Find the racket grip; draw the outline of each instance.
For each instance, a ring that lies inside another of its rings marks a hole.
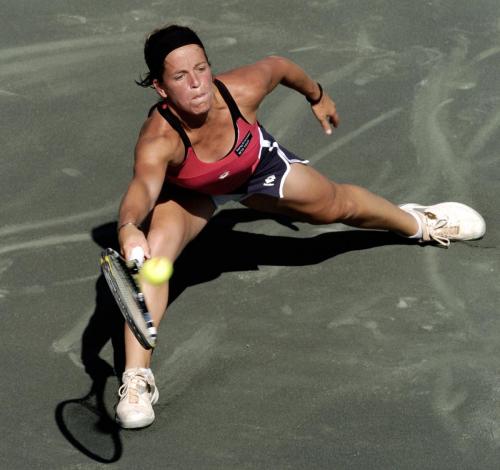
[[[142,247],[138,246],[135,246],[131,251],[130,255],[129,260],[135,260],[137,265],[140,267],[143,264],[145,257],[144,251]]]

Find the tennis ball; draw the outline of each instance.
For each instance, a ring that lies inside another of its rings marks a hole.
[[[164,257],[155,257],[145,261],[140,271],[141,276],[144,281],[150,284],[155,285],[159,285],[167,281],[171,276],[173,272],[173,266],[171,262],[168,258]]]

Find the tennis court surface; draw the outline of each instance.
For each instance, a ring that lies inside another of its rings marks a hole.
[[[409,0],[239,1],[119,1],[5,0],[0,8],[0,87],[2,152],[0,158],[0,288],[2,379],[0,420],[4,431],[0,446],[1,468],[75,470],[110,468],[235,469],[498,469],[500,460],[500,268],[499,243],[500,5],[497,0],[438,0],[419,2]],[[262,109],[260,121],[285,146],[337,181],[357,183],[398,203],[460,201],[479,209],[488,224],[484,240],[453,245],[449,250],[411,245],[395,236],[334,225],[315,227],[257,214],[234,204],[225,206],[177,262],[172,283],[172,301],[162,326],[153,366],[160,392],[155,424],[141,431],[122,431],[112,423],[118,382],[112,369],[122,362],[121,319],[99,272],[98,259],[101,248],[115,245],[117,207],[130,177],[135,137],[156,95],[133,84],[143,71],[142,46],[146,32],[166,23],[185,23],[202,36],[215,73],[273,54],[286,56],[303,66],[336,101],[342,124],[332,137],[325,137],[302,96],[284,88],[274,91]]]

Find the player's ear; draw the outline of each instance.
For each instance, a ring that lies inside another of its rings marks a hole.
[[[158,79],[154,79],[153,82],[153,86],[156,91],[161,98],[165,99],[167,98],[167,94],[165,90],[163,88],[161,84]]]

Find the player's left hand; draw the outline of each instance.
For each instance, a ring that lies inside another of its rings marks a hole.
[[[322,126],[324,130],[327,135],[332,135],[332,124],[336,129],[339,124],[339,117],[336,109],[336,105],[334,101],[325,93],[324,93],[319,103],[312,106],[311,107],[313,113],[318,120]]]

